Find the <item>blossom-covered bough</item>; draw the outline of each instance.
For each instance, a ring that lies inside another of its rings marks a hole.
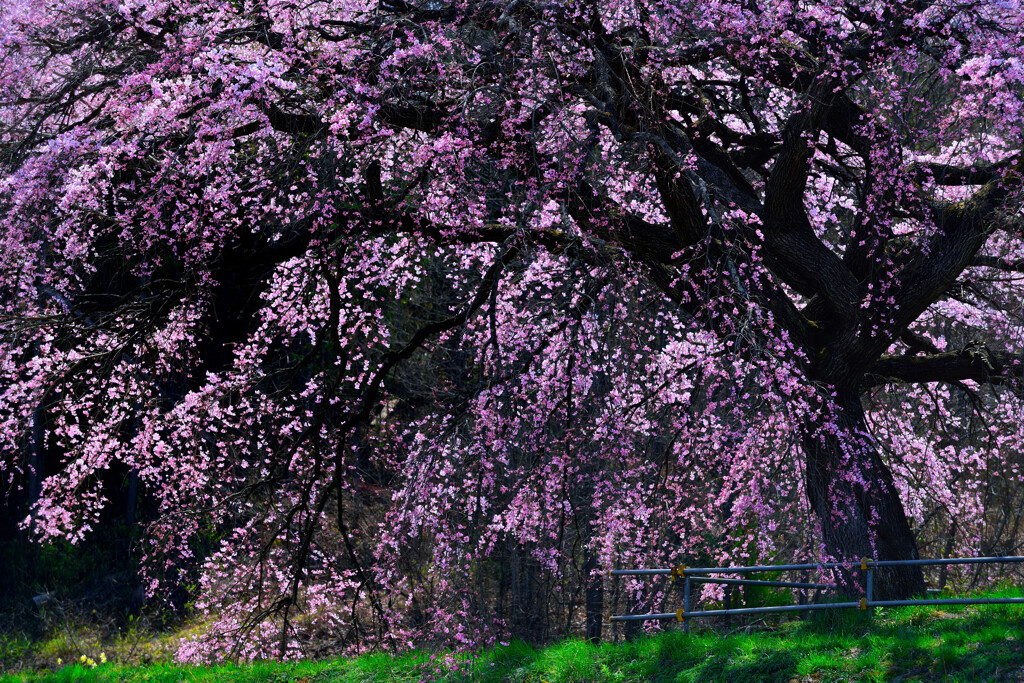
[[[197,605],[211,615],[203,639],[183,644],[181,657],[294,655],[320,647],[402,647],[415,641],[475,645],[511,632],[542,638],[579,627],[600,636],[604,569],[687,558],[915,558],[922,543],[937,553],[1019,543],[1022,386],[1024,12],[1018,1],[912,2],[406,0],[11,1],[0,7],[0,466],[6,488],[27,487],[33,507],[25,524],[43,537],[79,538],[97,524],[124,479],[139,483],[148,503],[143,550],[150,592],[203,564]],[[924,591],[919,569],[879,573],[876,594],[895,598]],[[629,599],[648,605],[664,596],[635,593]]]

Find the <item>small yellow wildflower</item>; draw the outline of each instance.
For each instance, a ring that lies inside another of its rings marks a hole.
[[[61,658],[58,658],[57,661],[57,665],[60,666],[64,663],[63,662]]]
[[[107,658],[104,652],[101,652],[99,656],[100,658],[100,663],[105,663],[107,662]]]
[[[79,662],[83,664],[85,664],[87,660],[87,656],[84,654],[82,654],[79,659]]]

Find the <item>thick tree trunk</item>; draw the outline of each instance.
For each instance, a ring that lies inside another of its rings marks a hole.
[[[529,552],[513,540],[508,540],[504,557],[501,561],[501,577],[499,587],[499,600],[496,612],[499,618],[504,619],[512,635],[532,643],[546,642],[549,634],[548,607],[545,601],[539,567],[535,559],[530,556]]]
[[[808,428],[804,436],[804,449],[806,457],[806,485],[810,505],[820,519],[826,551],[838,560],[858,560],[863,557],[884,560],[918,560],[916,543],[889,469],[880,456],[868,431],[859,398],[854,391],[836,398],[839,413],[832,417],[823,416]],[[902,566],[876,569],[874,581],[874,597],[878,599],[901,599],[924,594],[925,586],[920,566]],[[862,573],[858,570],[840,573],[838,578],[848,594],[858,595],[864,585]]]

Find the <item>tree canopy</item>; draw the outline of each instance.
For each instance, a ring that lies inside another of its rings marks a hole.
[[[606,569],[634,564],[874,557],[889,559],[1019,547],[1024,407],[1024,214],[1024,10],[1018,1],[359,0],[261,1],[13,0],[0,6],[0,465],[8,490],[26,489],[32,506],[24,525],[43,537],[83,538],[131,483],[142,489],[146,586],[198,581],[197,605],[212,616],[205,637],[182,646],[180,657],[293,655],[317,647],[402,647],[422,641],[474,645],[515,632],[541,638],[580,626],[599,635]],[[878,591],[895,597],[924,590],[920,570],[881,573]],[[638,608],[659,603],[667,594],[618,585]]]

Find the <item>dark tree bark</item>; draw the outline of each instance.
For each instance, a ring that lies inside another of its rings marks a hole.
[[[806,462],[806,486],[809,502],[820,521],[826,551],[838,561],[854,561],[864,558],[883,560],[913,560],[919,558],[916,542],[889,468],[882,459],[869,434],[858,394],[852,393],[839,400],[839,414],[809,425],[803,439]],[[874,581],[874,596],[880,599],[895,599],[924,594],[925,586],[920,566],[877,568]],[[864,576],[857,570],[839,572],[838,578],[846,593],[859,597],[864,587]]]
[[[499,583],[499,597],[496,611],[499,618],[505,621],[513,635],[528,641],[538,643],[545,642],[548,636],[549,628],[541,576],[539,567],[526,549],[509,540],[506,544],[506,550],[501,561],[501,575]]]

